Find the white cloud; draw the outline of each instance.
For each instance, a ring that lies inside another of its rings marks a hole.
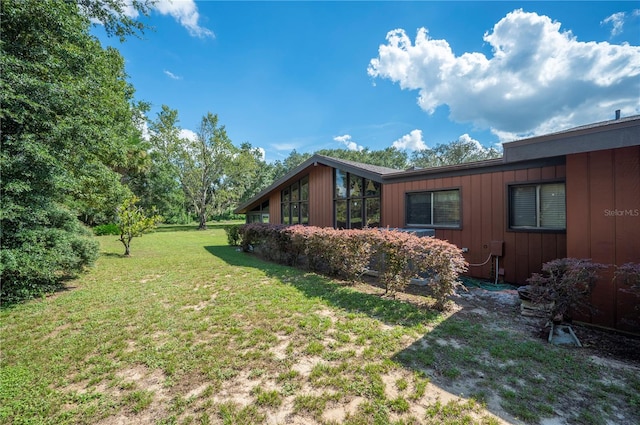
[[[187,129],[181,129],[179,133],[179,137],[183,139],[187,139],[192,141],[196,141],[198,139],[198,135],[194,131]]]
[[[275,143],[271,145],[275,150],[282,151],[291,151],[298,148],[298,145],[294,143]]]
[[[153,6],[158,12],[164,15],[169,15],[176,19],[181,25],[187,29],[190,35],[202,38],[209,37],[215,37],[214,33],[210,30],[200,26],[198,22],[200,18],[196,3],[192,0],[158,0]]]
[[[162,71],[170,78],[176,80],[181,80],[182,78],[182,77],[172,73],[173,72],[171,72],[167,70]]]
[[[485,150],[484,146],[477,140],[472,138],[470,135],[465,133],[458,138],[458,141],[462,142],[466,144],[473,144],[477,150]]]
[[[622,33],[626,15],[625,12],[619,12],[611,15],[602,21],[600,25],[610,24],[612,25],[611,36],[616,36]]]
[[[422,137],[422,131],[418,129],[416,129],[405,135],[393,142],[392,146],[397,149],[423,150],[428,148],[424,141]]]
[[[353,141],[351,135],[347,134],[343,135],[334,137],[333,140],[345,145],[346,148],[351,151],[361,151],[365,148]]]
[[[429,38],[428,29],[420,28],[413,43],[402,28],[387,33],[387,44],[380,45],[378,56],[370,61],[368,72],[371,77],[388,79],[399,84],[402,89],[419,90],[418,105],[430,115],[440,106],[448,105],[451,119],[458,122],[469,122],[480,128],[489,128],[504,141],[530,135],[541,134],[612,117],[614,109],[620,109],[626,115],[640,113],[640,100],[637,94],[640,88],[640,47],[627,44],[616,45],[605,42],[581,42],[569,31],[560,31],[561,24],[545,16],[516,10],[504,16],[483,39],[493,48],[493,57],[486,57],[483,53],[473,52],[456,56],[447,41]]]

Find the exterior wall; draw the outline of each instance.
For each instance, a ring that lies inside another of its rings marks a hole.
[[[565,178],[565,165],[552,165],[532,168],[449,177],[418,180],[384,185],[382,195],[382,222],[385,227],[406,227],[405,218],[405,193],[410,191],[460,188],[462,221],[460,229],[436,229],[436,237],[447,240],[461,248],[469,248],[469,253],[464,255],[469,263],[480,264],[488,258],[491,251],[490,241],[504,241],[503,255],[500,259],[499,268],[504,270],[504,281],[515,284],[525,284],[527,279],[534,272],[539,272],[543,263],[558,258],[566,257],[566,235],[562,233],[508,231],[507,185],[522,182],[532,182]],[[470,267],[468,275],[480,278],[495,278],[495,261],[480,267]]]
[[[566,160],[567,174],[567,256],[577,258],[591,258],[594,262],[619,265],[629,262],[640,263],[640,146],[569,155]],[[600,312],[582,319],[599,325],[637,332],[640,331],[640,313],[633,308],[638,304],[638,298],[620,291],[618,283],[612,280],[614,268],[610,267],[602,274],[602,279],[595,285],[592,302]]]
[[[285,187],[302,178],[307,174],[309,177],[309,225],[320,227],[333,227],[333,168],[319,164],[318,165],[309,167],[303,172],[296,175],[272,191],[269,196],[270,213],[269,222],[272,224],[280,224],[282,219],[281,214],[281,190]]]
[[[309,217],[310,225],[318,227],[333,227],[333,168],[319,164],[309,168]]]

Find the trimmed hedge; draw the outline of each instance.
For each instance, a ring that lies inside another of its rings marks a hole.
[[[242,248],[246,251],[255,252],[270,261],[274,261],[289,265],[305,267],[312,271],[338,277],[352,283],[356,281],[369,269],[375,269],[387,293],[393,294],[404,289],[412,279],[427,276],[431,277],[431,289],[436,302],[436,308],[444,309],[447,303],[447,297],[453,293],[458,283],[458,275],[467,270],[467,264],[460,249],[446,241],[428,237],[419,237],[409,233],[386,229],[340,230],[297,225],[292,226],[252,223],[240,226],[238,232]]]

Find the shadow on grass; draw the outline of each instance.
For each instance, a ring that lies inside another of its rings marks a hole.
[[[624,412],[632,421],[627,423],[638,423],[638,415],[624,406],[638,399],[633,390],[619,389],[621,395],[612,390],[603,391],[589,384],[594,378],[600,376],[599,366],[584,360],[581,356],[560,347],[551,346],[538,339],[529,337],[518,329],[497,327],[494,315],[466,312],[463,308],[440,322],[416,341],[393,354],[391,359],[406,369],[428,376],[433,384],[452,395],[461,397],[460,405],[440,406],[437,418],[445,418],[448,410],[464,408],[465,399],[479,400],[475,413],[482,414],[483,408],[511,424],[538,423],[545,418],[555,418],[569,406],[579,405],[581,400],[599,400],[581,406],[579,411],[571,412],[568,417],[581,423],[600,423],[580,421],[582,417],[592,417],[604,420],[609,405]],[[331,306],[349,312],[363,314],[391,325],[410,326],[437,322],[440,314],[409,303],[360,292],[324,276],[291,267],[263,261],[254,255],[241,252],[230,246],[205,246],[209,253],[234,266],[255,268],[297,289],[307,297],[319,299]],[[493,419],[486,419],[488,423],[498,423]]]
[[[253,267],[263,271],[268,275],[294,287],[303,293],[306,297],[321,299],[330,305],[344,310],[348,312],[364,314],[382,321],[390,325],[413,326],[433,321],[440,315],[436,312],[418,307],[412,304],[375,295],[362,293],[347,286],[340,285],[330,278],[295,268],[264,261],[251,254],[237,251],[235,247],[225,246],[206,246],[205,249],[210,253],[231,265],[243,267]]]

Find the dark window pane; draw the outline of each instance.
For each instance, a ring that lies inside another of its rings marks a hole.
[[[286,203],[282,204],[282,221],[281,219],[282,224],[291,224],[290,217],[290,203]]]
[[[335,205],[336,229],[342,229],[347,228],[347,202],[344,200],[335,201]]]
[[[365,179],[365,196],[379,196],[380,194],[380,183],[367,179]]]
[[[365,200],[366,206],[366,225],[369,227],[380,227],[380,198],[368,198]]]
[[[268,212],[269,210],[269,201],[265,201],[264,203],[263,201],[261,208],[262,206],[262,211],[264,212]]]
[[[306,177],[301,180],[301,192],[300,199],[304,201],[308,200],[309,188],[309,181],[308,177]]]
[[[431,225],[431,192],[422,192],[420,193],[415,193],[407,194],[407,224],[418,225]]]
[[[282,202],[289,202],[290,200],[290,190],[291,189],[287,188],[282,191]]]
[[[291,224],[298,224],[299,222],[299,204],[297,203],[291,203]]]
[[[565,183],[557,183],[555,184],[546,184],[540,186],[540,227],[558,229],[566,229]]]
[[[299,182],[295,182],[291,187],[291,201],[293,202],[297,202],[299,199],[300,190],[299,189]]]
[[[302,202],[300,205],[300,212],[301,224],[308,225],[309,223],[309,204],[306,202]]]
[[[512,227],[536,227],[537,223],[536,218],[536,186],[520,186],[511,188],[511,197],[510,201],[511,210],[510,214]]]
[[[458,190],[452,190],[450,191],[439,191],[433,193],[433,224],[435,225],[460,226],[460,194]]]
[[[346,198],[347,194],[347,173],[344,171],[336,169],[335,172],[335,185],[334,198]]]
[[[350,202],[350,219],[349,224],[351,229],[361,229],[363,226],[363,204],[362,199],[352,199]]]
[[[357,176],[351,175],[349,175],[349,196],[352,197],[362,197],[363,178]]]

